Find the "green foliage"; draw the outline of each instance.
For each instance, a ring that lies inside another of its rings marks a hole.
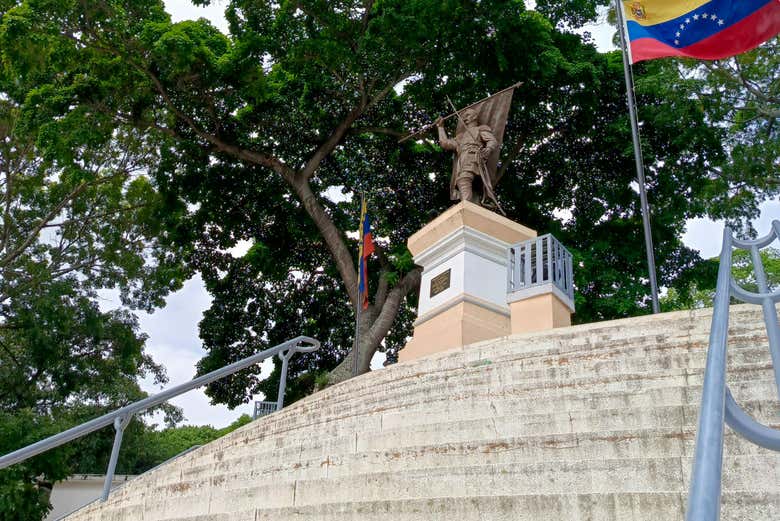
[[[151,428],[146,428],[145,433],[137,438],[147,449],[148,453],[145,459],[139,458],[135,461],[133,466],[126,469],[126,473],[139,474],[176,456],[193,447],[207,444],[251,422],[251,417],[244,414],[228,426],[221,429],[216,429],[209,425],[201,426],[186,426],[170,427],[159,431]],[[128,448],[128,452],[132,452],[132,448]]]
[[[163,228],[162,209],[167,205],[145,172],[155,163],[159,141],[152,142],[133,127],[121,125],[95,107],[72,103],[76,99],[121,94],[113,89],[123,78],[83,73],[77,54],[58,43],[59,32],[51,22],[71,3],[47,2],[7,2],[0,5],[0,204],[0,420],[4,430],[0,442],[3,455],[144,396],[136,381],[146,375],[164,383],[165,373],[144,350],[145,338],[130,308],[150,310],[163,304],[165,295],[179,288],[187,273],[181,262],[181,250],[173,246]],[[0,471],[0,519],[40,519],[47,511],[50,485],[81,466],[93,469],[106,460],[112,434],[104,432]],[[124,306],[114,310],[101,310],[99,294],[105,291],[117,293]],[[33,36],[27,17],[40,8],[46,10]],[[168,407],[172,421],[179,411]],[[132,444],[134,433],[131,429],[127,441]]]
[[[726,219],[732,227],[749,235],[755,235],[748,221],[757,217],[759,204],[780,194],[780,113],[778,101],[780,94],[780,38],[776,37],[751,51],[725,60],[707,61],[666,59],[648,63],[647,68],[653,74],[637,78],[637,87],[641,90],[651,88],[666,99],[673,109],[668,111],[669,117],[673,118],[679,103],[693,103],[692,107],[701,113],[705,124],[716,131],[719,139],[725,144],[723,159],[708,160],[705,165],[710,180],[702,187],[708,217],[715,219]]]
[[[572,27],[580,27],[589,22],[594,22],[597,18],[600,8],[610,6],[614,6],[614,2],[607,0],[536,0],[536,9],[554,22],[563,26]]]
[[[315,380],[315,390],[320,390],[326,388],[329,384],[328,372],[323,371],[316,373]]]
[[[661,300],[662,308],[666,311],[711,307],[714,300],[719,259],[716,257],[702,263],[707,273],[701,273],[684,281],[680,281],[677,287],[670,288],[667,294]],[[743,249],[737,249],[733,251],[732,262],[732,275],[739,286],[750,292],[760,293],[755,276],[755,269],[750,252]],[[776,291],[780,286],[780,250],[770,247],[760,251],[760,257],[770,291]]]
[[[732,275],[737,283],[745,290],[756,293],[759,291],[755,274],[755,268],[749,250],[738,249],[734,252],[732,262]],[[767,248],[760,251],[761,262],[765,273],[770,291],[776,291],[780,285],[780,251],[776,248]]]
[[[44,518],[50,508],[48,500],[53,481],[63,479],[69,474],[67,462],[72,453],[72,448],[64,447],[35,457],[22,463],[0,471],[0,518],[4,521],[24,521]],[[0,410],[0,453],[5,454],[22,446],[30,444],[41,438],[58,432],[59,427],[50,417],[41,415],[30,409],[18,409],[12,412]]]

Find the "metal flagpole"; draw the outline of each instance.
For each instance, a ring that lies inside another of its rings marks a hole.
[[[634,93],[634,85],[628,53],[628,49],[624,29],[625,24],[620,0],[615,0],[623,58],[625,79],[632,133],[633,144],[639,189],[648,267],[651,292],[653,313],[660,313],[654,254],[651,232],[649,210],[645,182],[644,169],[640,144]]]
[[[362,306],[360,288],[360,282],[362,275],[361,265],[363,252],[363,221],[364,193],[361,191],[360,216],[359,228],[358,235],[359,233],[358,272],[356,292],[357,296],[356,303],[356,314],[355,337],[353,368],[353,377],[358,375],[359,365],[359,355],[360,351],[359,342],[360,316]]]

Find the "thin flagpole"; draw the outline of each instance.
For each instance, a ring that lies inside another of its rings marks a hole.
[[[653,313],[660,313],[654,251],[651,232],[649,209],[646,190],[643,164],[635,104],[634,85],[625,33],[625,23],[620,0],[615,0],[623,58],[625,79],[632,133],[633,144],[642,215],[652,302]]]
[[[360,288],[360,282],[363,271],[361,266],[363,253],[363,223],[364,217],[363,210],[365,202],[364,193],[361,192],[360,212],[358,237],[359,241],[358,260],[358,272],[356,292],[357,296],[356,303],[355,345],[354,348],[353,373],[353,377],[358,375],[359,367],[360,341],[359,337],[360,325],[360,319],[362,303]]]

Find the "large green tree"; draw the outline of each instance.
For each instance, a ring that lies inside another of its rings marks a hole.
[[[780,37],[775,37],[752,51],[722,60],[708,61],[686,60],[662,60],[653,65],[658,74],[655,79],[669,98],[695,99],[704,113],[707,126],[723,128],[726,161],[709,165],[709,174],[712,180],[709,190],[708,215],[715,219],[726,219],[742,233],[753,235],[757,232],[751,228],[749,219],[757,217],[759,204],[780,195],[780,99]],[[767,230],[758,230],[761,235]]]
[[[86,108],[75,109],[61,118],[50,117],[68,100],[54,96],[48,84],[55,77],[73,74],[71,56],[61,55],[55,60],[40,59],[19,68],[9,53],[25,44],[15,40],[12,45],[2,45],[0,57],[0,412],[0,453],[7,453],[144,396],[137,379],[148,376],[157,382],[165,381],[165,373],[144,350],[145,339],[130,308],[149,310],[162,304],[164,295],[180,286],[185,274],[178,251],[165,241],[160,217],[163,201],[145,172],[156,162],[157,149],[135,128],[117,126],[112,118],[94,119]],[[106,455],[88,451],[89,441],[52,451],[0,472],[0,520],[39,520],[48,509],[47,489],[89,458],[105,459]],[[101,290],[118,293],[123,307],[108,311],[100,308]],[[0,4],[0,20],[5,38],[14,25],[7,4]],[[43,43],[26,56],[32,60],[35,52],[56,52]],[[69,88],[80,89],[77,80]]]
[[[200,326],[209,355],[200,363],[203,372],[303,332],[324,341],[321,352],[294,358],[294,372],[332,369],[331,382],[347,377],[352,363],[352,310],[357,302],[354,240],[346,234],[356,227],[356,193],[368,193],[379,247],[371,266],[371,303],[363,315],[359,365],[364,372],[377,348],[396,353],[409,335],[420,271],[412,262],[404,243],[411,234],[450,205],[446,191],[450,158],[429,138],[397,145],[397,137],[447,111],[447,95],[460,107],[521,79],[507,126],[498,194],[509,217],[540,230],[553,232],[572,249],[577,260],[577,319],[584,322],[647,311],[644,255],[619,54],[601,55],[575,35],[560,32],[546,19],[516,0],[234,1],[225,6],[231,34],[223,35],[205,20],[171,23],[160,4],[151,0],[80,2],[27,1],[12,11],[3,34],[16,71],[34,68],[43,58],[74,54],[80,58],[73,73],[46,80],[32,106],[56,120],[77,109],[133,127],[163,142],[154,175],[170,206],[172,236],[189,247],[187,259],[200,271],[215,301]],[[696,264],[698,256],[679,242],[685,219],[706,213],[706,192],[713,186],[706,167],[722,159],[721,129],[704,126],[704,112],[696,101],[680,97],[670,107],[657,84],[642,91],[643,141],[662,284],[669,285]],[[210,388],[215,399],[236,405],[262,387],[256,374],[245,373]],[[242,239],[253,243],[247,254],[236,259],[226,251]],[[57,52],[39,52],[12,43],[33,40]]]

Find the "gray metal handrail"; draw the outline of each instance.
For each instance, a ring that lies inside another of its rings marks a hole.
[[[203,446],[201,444],[197,444],[188,448],[147,470],[140,474],[122,482],[113,489],[115,491],[124,486],[129,482],[139,477],[149,473],[164,465],[165,465]],[[103,501],[102,497],[87,501],[87,502],[76,507],[66,513],[60,515],[52,521],[62,521],[71,515],[80,510],[98,501]]]
[[[508,253],[508,289],[509,293],[547,284],[551,284],[556,287],[573,302],[574,297],[572,255],[552,234],[546,234],[539,237],[527,240],[510,247]]]
[[[287,375],[290,358],[294,355],[296,351],[289,350],[287,351],[281,351],[277,354],[282,361],[282,366],[278,393],[276,402],[255,402],[255,408],[253,414],[253,419],[258,419],[257,408],[258,403],[268,404],[273,406],[273,410],[266,413],[267,414],[283,409]]]
[[[319,349],[320,342],[308,336],[300,336],[291,340],[196,378],[186,383],[175,386],[160,393],[143,399],[50,437],[0,457],[0,470],[7,467],[86,435],[109,425],[113,424],[116,432],[105,480],[101,500],[105,501],[108,497],[115,470],[124,430],[134,416],[186,392],[213,382],[278,354],[284,363],[277,402],[277,410],[283,406],[284,393],[288,362],[291,356],[297,352],[308,353]]]
[[[766,237],[753,241],[743,241],[732,237],[731,231],[727,226],[724,231],[711,328],[697,432],[692,477],[689,491],[686,521],[718,521],[720,512],[724,423],[753,443],[772,450],[780,451],[780,432],[759,423],[742,410],[729,391],[726,381],[727,346],[730,297],[734,296],[743,301],[761,305],[773,364],[775,381],[780,395],[780,330],[775,305],[780,299],[780,291],[770,292],[759,250],[780,237],[780,221],[773,221],[772,230]],[[749,292],[738,286],[731,273],[733,247],[750,250],[759,293]]]

